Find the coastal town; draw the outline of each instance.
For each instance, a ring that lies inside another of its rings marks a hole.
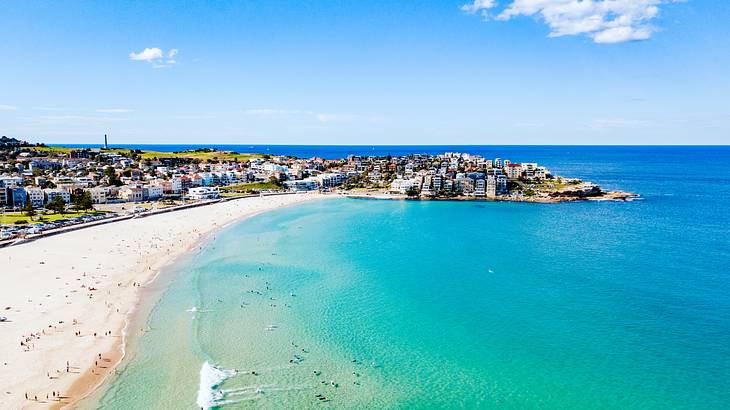
[[[0,137],[0,207],[3,211],[1,219],[3,239],[35,233],[61,226],[175,207],[196,202],[222,200],[250,195],[314,191],[360,197],[391,199],[429,199],[555,202],[595,199],[625,200],[633,195],[622,192],[605,192],[597,185],[577,179],[553,175],[545,166],[532,162],[513,162],[505,158],[487,158],[467,153],[447,152],[439,155],[415,154],[404,156],[350,156],[341,159],[301,158],[205,149],[176,152],[157,152],[108,147],[105,134],[104,144],[98,148],[68,148],[34,144],[14,138]]]

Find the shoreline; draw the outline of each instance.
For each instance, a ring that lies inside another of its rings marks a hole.
[[[188,255],[190,251],[220,230],[232,224],[264,212],[328,196],[312,194],[254,197],[183,210],[74,231],[6,248],[0,249],[0,258],[14,268],[2,279],[7,286],[0,287],[1,314],[10,320],[0,323],[0,341],[3,347],[0,356],[3,371],[0,375],[0,382],[6,389],[0,397],[0,408],[69,408],[88,398],[106,384],[126,355],[135,317],[140,311],[146,289],[154,284],[161,272]]]
[[[374,191],[358,193],[354,193],[345,191],[331,194],[356,199],[391,200],[422,201],[443,201],[466,202],[470,201],[485,202],[494,202],[537,203],[548,204],[570,202],[601,201],[616,201],[623,202],[630,201],[641,198],[641,196],[633,193],[618,191],[613,191],[605,192],[600,195],[592,196],[563,196],[547,197],[543,196],[515,197],[502,196],[492,197],[459,196],[449,197],[428,197],[420,196],[412,197],[402,194],[397,194],[381,191]]]

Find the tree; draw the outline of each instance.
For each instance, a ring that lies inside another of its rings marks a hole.
[[[46,208],[52,211],[63,214],[65,210],[66,205],[64,200],[63,199],[60,195],[56,195],[46,206]]]
[[[29,195],[27,195],[26,198],[26,202],[24,207],[23,208],[23,212],[24,210],[26,216],[31,217],[33,217],[36,213],[33,206]]]
[[[79,194],[74,196],[73,201],[74,207],[78,210],[86,210],[93,209],[93,201],[91,195],[91,193],[87,191],[83,191],[83,192]]]
[[[106,176],[109,182],[109,185],[119,186],[123,185],[122,181],[119,178],[116,173],[116,172],[113,167],[109,166],[110,167],[105,168],[104,172],[105,178]]]
[[[415,197],[419,195],[419,191],[417,188],[413,187],[412,187],[405,191],[407,196],[411,197]]]

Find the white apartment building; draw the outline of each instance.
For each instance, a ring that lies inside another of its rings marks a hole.
[[[119,191],[119,197],[125,201],[130,202],[138,202],[143,201],[144,197],[144,192],[142,187],[124,186]]]
[[[189,189],[188,194],[188,198],[195,200],[214,199],[219,198],[219,187],[195,187]]]
[[[402,194],[406,194],[410,190],[417,187],[418,184],[417,181],[410,179],[404,179],[398,178],[391,182],[390,191]]]
[[[505,167],[505,170],[508,178],[511,179],[516,180],[514,179],[519,179],[522,174],[522,168],[521,164],[510,164]]]
[[[296,191],[305,191],[314,190],[318,189],[319,185],[317,180],[312,178],[305,178],[307,179],[285,181],[284,184],[289,190]]]
[[[433,189],[434,193],[438,194],[438,193],[442,191],[443,185],[442,187],[443,181],[443,177],[440,175],[436,175],[432,177]]]
[[[92,203],[97,204],[105,204],[107,201],[107,196],[109,189],[102,187],[96,187],[86,190],[91,194]]]
[[[496,178],[493,176],[488,176],[486,179],[486,196],[488,197],[492,197],[492,198],[496,196],[497,189],[496,188]]]
[[[42,189],[35,187],[26,187],[26,191],[28,195],[30,201],[33,207],[41,207],[44,205],[45,195]]]
[[[486,195],[486,184],[485,179],[480,178],[475,181],[474,188],[474,195],[482,197]]]
[[[337,186],[343,183],[346,179],[345,175],[338,173],[326,173],[318,176],[316,178],[319,182],[320,186],[324,188],[329,188]]]
[[[535,177],[535,172],[538,166],[537,163],[522,163],[522,169],[524,174],[526,178],[531,179]]]
[[[158,199],[162,197],[164,193],[163,187],[159,185],[146,185],[142,188],[146,191],[146,198],[150,200],[154,200]]]
[[[51,202],[56,196],[60,196],[64,201],[66,203],[70,203],[71,199],[68,191],[60,189],[45,189],[44,191],[46,198],[46,203]]]

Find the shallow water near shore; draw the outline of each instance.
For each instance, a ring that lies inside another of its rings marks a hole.
[[[644,195],[645,200],[625,203],[526,204],[522,203],[374,201],[345,199],[308,203],[259,215],[223,230],[198,253],[172,268],[170,283],[149,316],[149,330],[136,341],[133,352],[95,405],[107,409],[148,408],[193,408],[215,404],[225,408],[450,408],[725,408],[730,400],[725,378],[730,372],[730,285],[730,251],[727,172],[719,167],[729,159],[726,149],[715,163],[718,179],[671,180],[676,170],[669,159],[641,174],[609,182]]]

